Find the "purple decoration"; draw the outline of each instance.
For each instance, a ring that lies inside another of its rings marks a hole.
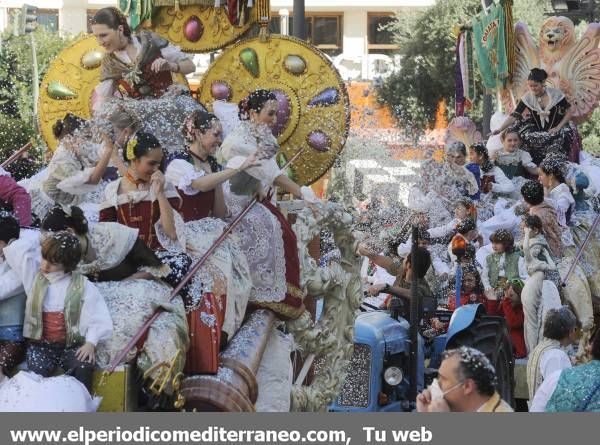
[[[277,137],[281,135],[285,129],[289,121],[291,114],[291,107],[290,100],[284,92],[280,90],[272,90],[276,97],[278,102],[277,121],[276,125],[272,128],[272,132],[275,137]]]
[[[231,88],[226,82],[218,80],[220,81],[214,81],[211,85],[211,94],[214,99],[228,101],[231,96]]]
[[[457,39],[455,53],[456,58],[455,65],[455,112],[456,116],[463,116],[464,114],[465,99],[462,78],[462,73],[460,63],[460,44],[461,38],[463,34],[461,33]]]
[[[331,141],[329,137],[324,132],[320,131],[314,131],[309,134],[307,139],[309,146],[318,151],[322,152],[326,152],[330,150]]]
[[[339,93],[337,89],[332,87],[329,87],[321,92],[310,101],[308,105],[309,107],[320,106],[330,106],[339,102]]]
[[[184,35],[187,40],[191,42],[197,42],[202,36],[204,31],[203,24],[197,16],[191,16],[185,24],[184,27]]]

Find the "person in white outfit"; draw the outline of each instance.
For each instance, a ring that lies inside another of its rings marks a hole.
[[[564,348],[576,342],[577,318],[568,307],[564,306],[560,308],[548,311],[544,324],[544,338],[530,354],[527,366],[527,379],[531,412],[544,412],[546,404],[554,388],[550,391],[544,390],[539,391],[540,387],[553,373],[561,371],[572,366],[571,361]]]

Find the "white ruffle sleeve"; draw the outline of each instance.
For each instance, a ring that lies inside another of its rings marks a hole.
[[[173,240],[168,236],[163,229],[160,219],[156,222],[155,227],[156,235],[158,240],[165,250],[172,252],[186,252],[186,227],[181,215],[177,211],[173,210],[177,240]]]
[[[97,190],[99,186],[98,184],[90,184],[89,181],[94,169],[92,166],[76,173],[74,175],[64,179],[57,184],[57,188],[66,193],[74,195],[83,195]]]
[[[91,343],[95,346],[101,341],[109,339],[112,335],[113,329],[113,325],[111,317],[103,297],[95,286],[86,278],[84,296],[84,300],[82,305],[79,326],[81,334],[85,337],[86,341]]]
[[[174,159],[168,166],[165,173],[165,179],[180,190],[180,191],[189,196],[195,195],[200,192],[191,186],[193,181],[204,176],[205,172],[201,170],[199,171],[195,170],[193,166],[187,161],[179,159]]]
[[[115,81],[111,79],[106,79],[108,80],[101,81],[96,87],[94,91],[95,95],[92,106],[94,112],[97,112],[102,106],[107,99],[113,96],[116,90],[116,86]]]

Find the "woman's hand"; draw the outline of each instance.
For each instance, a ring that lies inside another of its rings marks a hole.
[[[250,167],[256,166],[260,164],[261,161],[258,158],[256,152],[246,158],[246,159],[243,163],[239,168],[240,171],[243,171]]]
[[[156,197],[162,196],[164,194],[165,178],[162,172],[156,171],[151,177],[150,182],[150,186],[153,193]]]
[[[261,186],[263,185],[259,185],[256,190],[254,194],[254,197],[258,200],[256,201],[261,202],[265,200],[267,196],[266,190]]]
[[[151,65],[151,69],[153,72],[168,71],[177,71],[177,65],[166,60],[167,59],[161,58],[157,58]]]
[[[358,247],[357,252],[359,255],[369,257],[374,255],[375,253],[365,245],[361,243],[360,243]]]
[[[560,132],[561,128],[557,126],[557,127],[552,128],[547,132],[551,135],[554,135]]]
[[[370,295],[375,296],[379,295],[384,288],[385,288],[385,284],[376,284],[369,287],[368,292]]]
[[[87,342],[77,350],[75,355],[76,359],[82,362],[89,362],[93,364],[95,363],[95,347],[91,342]]]

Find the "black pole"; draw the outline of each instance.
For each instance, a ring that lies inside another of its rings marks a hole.
[[[418,228],[415,224],[412,228],[411,265],[411,272],[412,270],[410,293],[410,328],[409,332],[410,342],[409,358],[410,362],[410,387],[408,400],[412,403],[416,403],[418,375],[418,339],[419,317],[419,299],[417,282],[416,278],[420,272],[416,270],[417,263],[415,259],[417,255],[418,241]]]
[[[293,28],[293,36],[298,38],[302,40],[306,40],[307,38],[306,20],[305,13],[305,0],[294,0],[293,5],[293,16],[292,20]]]

